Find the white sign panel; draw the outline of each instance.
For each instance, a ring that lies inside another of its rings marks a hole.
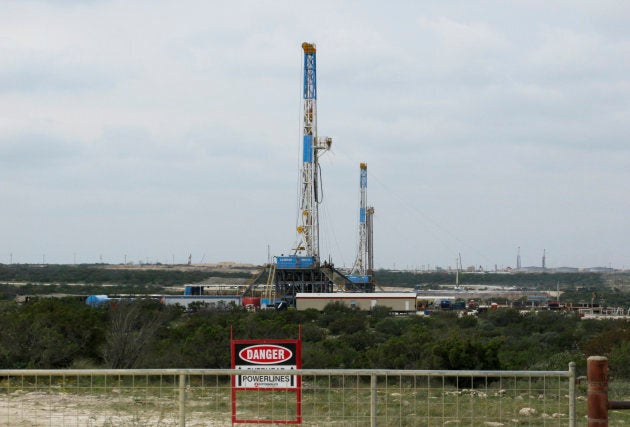
[[[250,374],[238,375],[236,378],[236,386],[246,388],[296,388],[296,375],[286,375],[276,374],[272,372],[278,368],[249,366],[241,366],[236,369],[251,370],[270,370],[269,374]],[[295,366],[282,366],[282,369],[295,369]]]
[[[274,371],[281,370],[290,370],[297,369],[296,345],[292,343],[273,344],[267,343],[256,344],[248,343],[236,343],[234,348],[235,352],[234,368],[240,370],[270,371],[268,374],[246,374],[236,376],[235,386],[238,388],[255,388],[259,389],[268,388],[277,388],[292,389],[298,387],[297,375],[286,375],[273,373]]]

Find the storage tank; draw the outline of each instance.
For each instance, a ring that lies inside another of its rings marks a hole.
[[[87,305],[93,306],[97,306],[108,302],[110,298],[106,295],[91,295],[87,297],[85,301]]]

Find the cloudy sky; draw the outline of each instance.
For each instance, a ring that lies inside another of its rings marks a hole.
[[[375,264],[384,268],[423,268],[453,265],[459,253],[464,265],[514,267],[519,246],[523,266],[540,265],[545,250],[548,266],[608,266],[630,269],[630,22],[629,1],[305,1],[6,0],[0,6],[0,263],[145,262],[202,262],[235,261],[261,264],[271,255],[287,254],[295,242],[300,144],[302,41],[317,43],[319,134],[333,137],[333,149],[322,158],[324,202],[321,208],[322,256],[343,267],[354,263],[358,236],[359,162],[368,163],[368,200],[375,208]]]

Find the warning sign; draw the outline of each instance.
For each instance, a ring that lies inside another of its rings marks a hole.
[[[237,378],[237,387],[254,388],[294,388],[296,385],[296,375],[239,375]]]
[[[286,340],[273,342],[249,340],[245,341],[233,341],[233,369],[246,370],[261,370],[296,369],[300,368],[299,357],[300,351],[297,340]],[[270,373],[269,375],[236,375],[235,388],[272,388],[289,389],[298,387],[297,375],[274,375]]]
[[[301,339],[293,340],[237,340],[231,339],[231,361],[232,369],[241,370],[242,374],[232,375],[232,423],[260,423],[301,424],[302,419],[301,404],[301,377],[297,375],[291,375],[284,371],[301,369]],[[268,418],[260,418],[261,414],[255,419],[242,418],[238,409],[237,395],[246,394],[253,391],[278,392],[295,395],[295,419],[276,419],[274,414],[270,413]]]
[[[279,344],[259,344],[247,345],[239,350],[239,345],[236,346],[238,353],[237,363],[243,365],[284,365],[293,361],[295,361],[295,348],[290,348],[296,346],[291,346],[287,343],[281,345]]]

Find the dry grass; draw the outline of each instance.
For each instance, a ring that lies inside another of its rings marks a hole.
[[[381,377],[377,385],[378,426],[509,426],[568,426],[569,402],[566,380],[550,379],[505,379],[491,383],[485,382],[466,388],[439,379],[419,378]],[[89,383],[70,378],[62,381],[30,380],[10,383],[6,380],[0,382],[0,426],[179,426],[179,390],[174,379],[166,377],[158,379],[141,377],[103,380],[100,376]],[[302,424],[309,426],[368,426],[371,420],[371,388],[369,377],[305,377],[302,388]],[[187,426],[231,426],[231,386],[225,378],[208,376],[203,378],[190,377],[186,389],[185,417]],[[296,392],[261,391],[238,391],[237,395],[238,419],[296,419]],[[586,425],[586,407],[585,390],[580,388],[577,403],[579,427]],[[611,411],[609,425],[629,425],[630,411]]]

